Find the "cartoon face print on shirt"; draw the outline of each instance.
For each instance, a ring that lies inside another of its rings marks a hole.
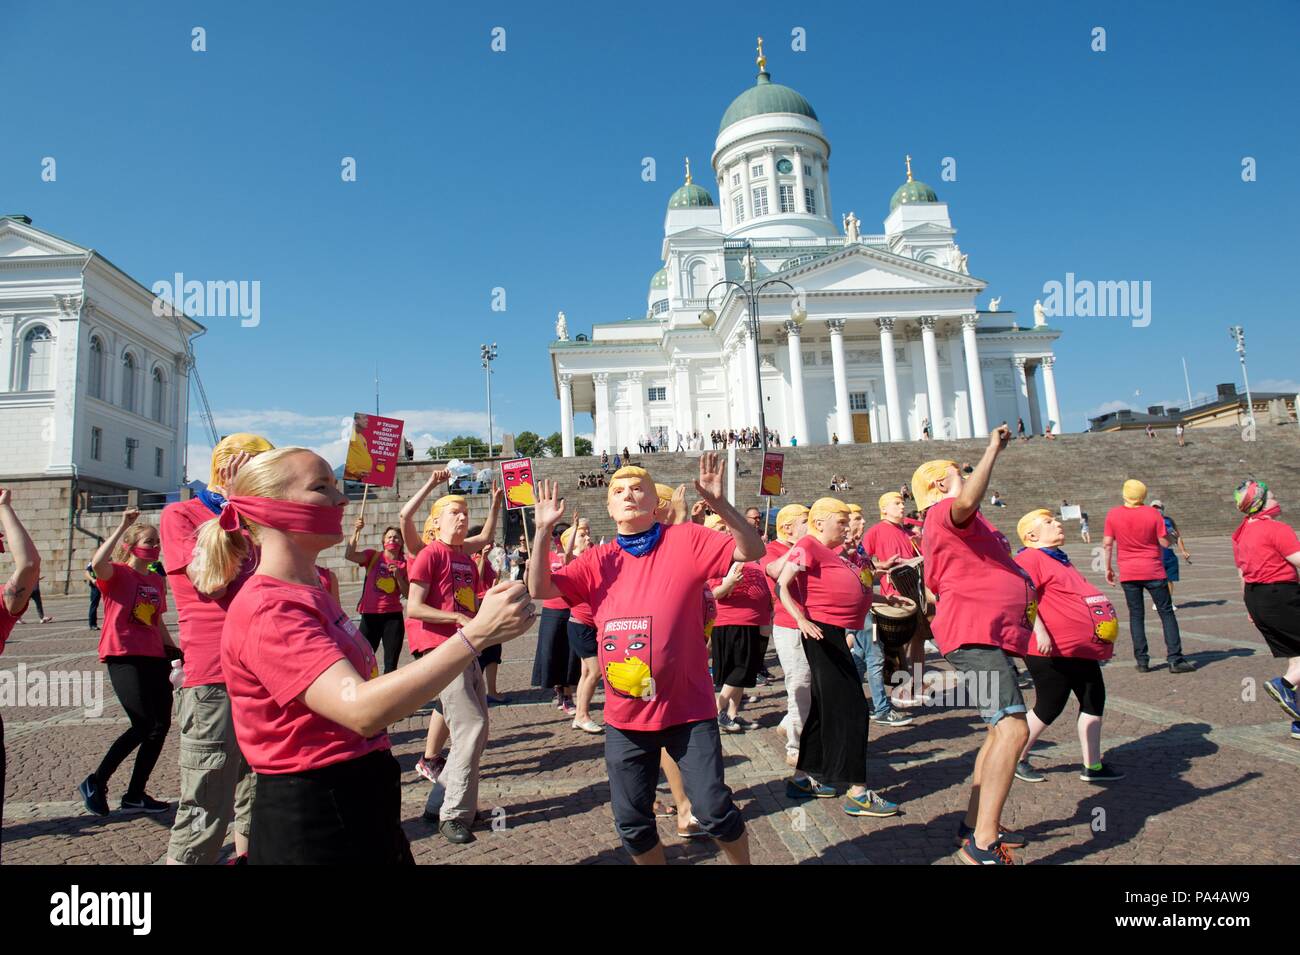
[[[477,604],[474,583],[474,574],[471,566],[454,562],[451,568],[454,600],[456,605],[468,615],[476,614]]]
[[[155,627],[157,623],[157,617],[161,604],[161,595],[157,587],[149,584],[139,584],[137,588],[132,607],[131,616],[134,620],[148,627]]]
[[[390,567],[394,565],[381,553],[375,559],[377,563],[374,578],[374,586],[381,594],[391,595],[397,592],[398,588],[397,581]]]
[[[717,601],[711,588],[706,585],[702,592],[703,602],[704,636],[706,644],[710,641],[717,614]],[[737,584],[737,590],[742,585]],[[745,582],[742,577],[742,584]]]
[[[1113,644],[1118,636],[1118,622],[1116,612],[1110,601],[1102,594],[1084,597],[1085,604],[1090,608],[1093,620],[1093,631],[1096,638],[1101,642]]]
[[[652,618],[647,617],[613,618],[606,622],[598,643],[599,659],[609,687],[614,693],[625,698],[648,699],[653,696],[654,688],[651,646]]]

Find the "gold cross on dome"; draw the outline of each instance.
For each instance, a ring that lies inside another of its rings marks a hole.
[[[685,157],[685,184],[691,184],[692,180],[691,178],[690,163],[689,157]]]
[[[907,181],[909,182],[913,181],[913,177],[911,167],[911,158],[909,154],[905,156],[906,165]]]
[[[766,65],[766,58],[763,53],[763,40],[760,35],[757,39],[757,51],[758,55],[756,61],[760,71],[765,71]]]

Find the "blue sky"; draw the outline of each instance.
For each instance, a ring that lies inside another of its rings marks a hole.
[[[560,308],[574,332],[644,312],[648,278],[658,268],[664,208],[689,153],[699,181],[718,195],[708,164],[721,112],[754,79],[754,35],[764,35],[773,79],[798,89],[815,105],[830,140],[833,215],[855,210],[867,232],[878,232],[910,152],[916,173],[946,200],[973,273],[1026,322],[1045,281],[1079,278],[1152,282],[1151,325],[1135,329],[1126,318],[1059,318],[1057,381],[1067,430],[1118,404],[1184,403],[1183,356],[1197,394],[1240,375],[1226,326],[1246,326],[1253,387],[1297,390],[1294,223],[1300,210],[1294,51],[1300,4],[1147,3],[863,4],[817,11],[755,0],[739,7],[495,4],[471,11],[445,4],[250,3],[132,3],[129,15],[103,3],[4,4],[0,24],[11,66],[0,111],[0,213],[29,213],[37,226],[96,249],[147,285],[182,271],[187,278],[261,282],[260,325],[213,317],[197,345],[200,370],[222,432],[246,427],[340,453],[339,420],[374,405],[374,368],[380,366],[383,413],[409,418],[412,435],[437,439],[486,426],[480,342],[499,342],[493,398],[497,432],[559,428],[546,350]],[[342,182],[340,162],[355,156],[358,181]],[[193,27],[206,29],[207,53],[190,50]],[[939,178],[943,157],[957,159],[957,181]],[[657,159],[658,181],[641,180],[644,156]],[[40,180],[45,156],[57,159],[57,181]],[[1106,28],[1106,52],[1089,49],[1095,26]],[[492,28],[505,28],[506,52],[491,51]],[[1258,181],[1242,182],[1241,162],[1255,158]],[[790,50],[794,28],[806,30],[806,53]],[[493,288],[506,289],[506,312],[491,310]],[[195,420],[191,444],[207,440]]]

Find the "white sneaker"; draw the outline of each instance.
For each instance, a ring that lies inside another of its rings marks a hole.
[[[572,723],[572,727],[588,733],[595,734],[603,733],[604,727],[589,718],[585,720],[579,720],[576,716]]]

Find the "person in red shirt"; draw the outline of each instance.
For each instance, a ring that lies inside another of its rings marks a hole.
[[[1297,700],[1297,686],[1300,682],[1300,573],[1300,540],[1292,527],[1280,520],[1281,506],[1265,482],[1248,479],[1240,484],[1234,493],[1236,504],[1245,517],[1232,536],[1234,561],[1243,585],[1243,597],[1250,619],[1263,636],[1273,656],[1287,661],[1284,674],[1266,681],[1265,689],[1294,721],[1300,721],[1300,704]],[[1292,735],[1300,731],[1300,722],[1293,722]]]
[[[1051,511],[1044,508],[1029,512],[1018,521],[1017,532],[1025,547],[1014,559],[1029,576],[1035,589],[1038,613],[1025,661],[1034,681],[1036,692],[1035,704],[1028,716],[1029,736],[1020,755],[1015,776],[1025,782],[1043,782],[1046,777],[1028,764],[1028,753],[1043,731],[1061,715],[1072,692],[1079,702],[1078,736],[1083,756],[1082,780],[1096,783],[1117,781],[1125,775],[1102,761],[1100,740],[1105,694],[1101,664],[1112,657],[1118,626],[1115,609],[1107,598],[1084,577],[1061,548],[1065,540],[1065,529]]]
[[[913,496],[924,516],[923,549],[925,586],[938,599],[931,627],[938,649],[975,693],[988,733],[976,759],[971,792],[958,859],[967,864],[1014,865],[1011,849],[1024,844],[1024,836],[1001,830],[1001,815],[1028,732],[1025,707],[1012,658],[1026,655],[1035,611],[1032,582],[1011,557],[1006,540],[978,511],[996,461],[1011,439],[1005,423],[992,430],[986,450],[971,474],[966,477],[953,461],[937,460],[923,463],[912,476]]]
[[[1184,658],[1177,619],[1174,612],[1161,550],[1170,546],[1163,517],[1159,510],[1143,504],[1148,488],[1141,482],[1130,478],[1123,485],[1123,505],[1112,508],[1105,518],[1103,541],[1106,581],[1112,586],[1119,582],[1122,586],[1128,608],[1130,628],[1138,673],[1150,672],[1145,626],[1144,590],[1151,594],[1161,621],[1170,673],[1189,673],[1196,667]],[[1115,550],[1118,554],[1119,573],[1117,577],[1112,561]]]
[[[860,681],[849,648],[845,632],[861,627],[874,596],[855,567],[844,561],[839,553],[847,533],[850,511],[846,504],[832,497],[816,500],[808,514],[808,531],[771,570],[778,575],[782,603],[800,631],[812,678],[811,702],[801,736],[797,772],[786,788],[791,798],[834,796],[836,783],[848,785],[843,808],[850,815],[884,817],[898,814],[899,806],[866,787],[868,712]],[[799,576],[802,592],[797,598],[790,586]]]
[[[365,525],[364,518],[359,516],[345,548],[344,558],[365,568],[365,576],[357,607],[361,617],[360,629],[376,653],[381,643],[384,649],[384,673],[397,669],[404,639],[403,600],[410,590],[401,529],[395,526],[386,527],[381,536],[381,549],[359,549],[358,545],[361,532]]]
[[[786,734],[786,764],[792,767],[797,767],[802,732],[811,703],[812,679],[798,626],[785,607],[780,596],[780,589],[771,569],[789,550],[808,531],[808,508],[801,504],[789,504],[781,508],[775,519],[776,539],[766,545],[766,553],[758,562],[765,574],[773,602],[773,639],[782,671],[787,697],[787,709],[780,725]],[[796,578],[789,585],[799,596],[802,592],[800,581]]]
[[[18,618],[25,610],[32,591],[40,577],[40,555],[12,506],[12,492],[6,488],[0,488],[0,524],[14,560],[14,570],[5,584],[0,602],[0,654]],[[6,768],[3,721],[0,717],[0,819],[3,815]]]
[[[688,522],[665,526],[656,520],[657,497],[653,480],[642,468],[623,468],[614,474],[607,491],[608,512],[620,531],[615,542],[586,550],[577,560],[553,572],[545,560],[529,562],[529,588],[535,598],[564,597],[572,603],[587,602],[592,609],[598,636],[598,653],[605,679],[606,762],[616,829],[636,864],[664,863],[653,812],[655,784],[662,749],[679,765],[694,819],[735,864],[750,861],[743,819],[725,783],[715,698],[709,680],[702,594],[708,580],[725,574],[734,561],[750,562],[764,555],[762,537],[724,497],[724,470],[715,452],[701,455],[695,489],[732,532],[729,537]],[[565,510],[554,482],[543,481],[535,514],[537,543],[541,548]]]
[[[486,690],[486,700],[491,705],[498,705],[508,702],[508,698],[498,694],[497,678],[502,658],[502,648],[499,644],[489,648],[478,658],[478,662],[483,671]],[[494,545],[489,541],[476,550],[466,550],[474,564],[478,573],[477,594],[480,604],[485,593],[493,587],[498,579],[497,573],[489,558],[489,552]],[[482,533],[484,526],[478,525],[470,529],[467,540]]]
[[[531,686],[554,691],[554,706],[565,715],[575,717],[578,711],[572,699],[582,671],[581,661],[571,647],[568,636],[568,627],[571,617],[571,606],[562,597],[544,601],[531,676]],[[571,557],[562,543],[570,525],[556,526],[546,554],[553,571],[563,567]],[[569,548],[573,546],[574,540],[572,535],[567,539]]]
[[[710,641],[714,689],[717,699],[719,728],[724,732],[735,733],[753,727],[752,723],[739,717],[738,712],[745,689],[755,687],[762,660],[761,634],[770,628],[772,613],[772,600],[763,569],[755,562],[734,562],[725,575],[710,579],[707,584],[717,604],[715,621]],[[721,518],[715,514],[705,520],[705,528],[724,534],[728,532]]]
[[[591,718],[590,708],[600,676],[594,618],[589,604],[579,603],[571,606],[566,630],[571,652],[580,660],[581,672],[574,699],[576,711],[572,724],[574,729],[593,734],[604,733],[603,727]],[[562,552],[566,555],[566,563],[578,557],[593,545],[590,536],[590,525],[586,518],[575,518],[574,524],[562,533],[560,543]]]
[[[914,558],[919,553],[919,541],[905,526],[905,501],[900,493],[891,491],[881,495],[878,501],[880,520],[865,532],[861,549],[872,558],[874,568],[882,572],[900,561]],[[886,682],[893,683],[896,675],[890,673],[888,682],[884,673],[884,653],[878,641],[873,641],[866,656],[866,672],[871,690],[873,706],[872,721],[887,725],[901,726],[912,722],[912,718],[893,708],[894,701],[886,690]],[[918,613],[918,626],[907,652],[910,663],[924,665],[925,640],[929,630]],[[910,677],[897,691],[898,706],[915,706],[924,701],[912,692]],[[888,573],[880,573],[878,577],[882,597],[899,595]]]
[[[417,711],[429,697],[457,679],[485,647],[520,634],[531,622],[531,606],[523,586],[508,583],[488,592],[480,615],[453,630],[451,638],[410,666],[380,677],[372,649],[337,603],[320,588],[315,563],[320,552],[343,541],[342,519],[346,503],[328,462],[306,448],[285,448],[261,454],[238,470],[223,514],[200,528],[194,555],[201,569],[195,585],[208,592],[234,578],[250,548],[250,535],[261,548],[258,568],[231,602],[222,636],[222,658],[238,743],[257,775],[249,861],[254,864],[377,864],[413,862],[400,822],[400,770],[391,753],[386,726]]]
[[[180,730],[180,795],[167,851],[167,864],[214,864],[233,821],[236,858],[247,855],[254,780],[237,744],[220,656],[221,637],[229,605],[256,564],[256,548],[250,547],[243,565],[227,583],[208,593],[196,585],[201,569],[192,559],[198,528],[221,512],[226,489],[243,464],[273,447],[263,436],[237,432],[222,439],[213,450],[209,486],[190,499],[167,505],[160,516],[160,533],[169,589],[177,610],[179,643],[184,656],[183,682],[175,709]]]
[[[113,689],[131,724],[113,743],[97,768],[77,788],[89,813],[102,816],[110,814],[106,788],[114,772],[132,751],[139,749],[129,784],[119,804],[122,811],[164,812],[171,806],[146,794],[146,787],[170,730],[172,701],[168,652],[177,648],[162,618],[167,609],[165,582],[161,575],[149,571],[148,566],[160,556],[160,538],[157,529],[148,523],[137,523],[140,513],[137,508],[126,508],[115,531],[99,546],[92,559],[92,568],[103,599],[105,618],[98,645],[99,660],[106,664]]]

